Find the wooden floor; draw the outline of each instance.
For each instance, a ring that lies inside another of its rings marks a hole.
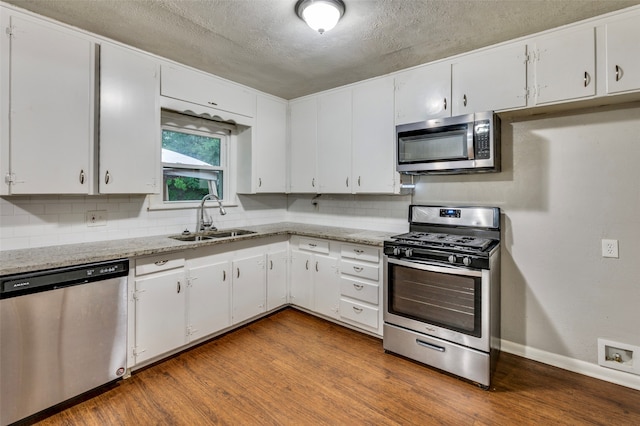
[[[45,419],[40,425],[315,425],[319,424],[340,425],[567,425],[589,424],[610,425],[640,425],[640,392],[503,353],[490,390],[485,391],[469,383],[399,357],[384,353],[381,341],[289,308],[137,373],[114,388],[98,396]]]

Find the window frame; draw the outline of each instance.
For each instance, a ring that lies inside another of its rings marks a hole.
[[[233,172],[231,168],[233,152],[233,145],[235,125],[184,114],[162,109],[160,136],[164,130],[216,138],[220,138],[220,166],[212,166],[202,170],[222,170],[222,189],[224,196],[222,202],[224,206],[235,206],[235,183],[232,179]],[[200,200],[186,201],[171,201],[165,200],[164,170],[165,165],[160,157],[158,173],[158,179],[161,189],[158,194],[151,194],[148,198],[148,210],[170,210],[199,208]],[[162,137],[160,139],[160,154],[162,149]],[[183,167],[187,169],[193,168]]]

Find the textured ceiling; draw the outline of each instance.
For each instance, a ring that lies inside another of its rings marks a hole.
[[[6,2],[141,49],[287,99],[293,98],[395,71],[630,6],[640,4],[640,0],[345,0],[346,10],[344,17],[333,30],[322,35],[312,31],[294,12],[295,0],[7,0]]]

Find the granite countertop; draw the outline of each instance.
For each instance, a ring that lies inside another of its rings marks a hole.
[[[18,250],[0,251],[0,276],[89,263],[148,255],[227,243],[242,240],[256,239],[278,235],[298,235],[366,245],[382,246],[383,241],[396,233],[358,229],[287,222],[243,227],[240,228],[256,232],[252,234],[194,242],[182,241],[169,238],[169,235],[144,237],[85,243],[62,245]]]

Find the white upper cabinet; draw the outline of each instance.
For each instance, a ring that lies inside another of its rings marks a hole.
[[[156,182],[160,164],[160,145],[159,64],[150,57],[122,48],[103,43],[100,50],[100,172],[98,178],[100,193],[157,193],[161,187]]]
[[[475,112],[512,109],[527,106],[526,90],[527,86],[526,74],[526,46],[523,42],[518,44],[495,48],[461,57],[452,63],[452,101],[453,115],[471,114]]]
[[[352,107],[351,90],[346,89],[323,94],[318,97],[318,121],[317,160],[319,187],[319,193],[352,193],[351,170]]]
[[[611,94],[630,91],[640,90],[640,15],[636,14],[633,16],[611,22],[606,24],[606,71],[607,93]]]
[[[91,41],[54,26],[16,16],[3,15],[3,33],[9,34],[2,37],[2,88],[9,88],[9,94],[4,89],[2,95],[3,110],[9,110],[10,132],[3,132],[2,149],[2,194],[87,194],[92,191],[94,120],[95,45]],[[3,129],[8,126],[7,118],[4,114],[1,119]]]
[[[451,116],[451,62],[440,62],[412,69],[398,74],[395,78],[395,124],[398,125],[423,121],[428,119],[446,117]]]
[[[291,101],[289,106],[290,110],[290,192],[295,193],[318,193],[316,170],[317,117],[317,97],[310,97],[300,100]]]
[[[239,148],[245,150],[240,155],[240,162],[248,161],[239,168],[241,175],[238,176],[238,186],[239,192],[255,193],[276,192],[282,193],[286,192],[287,174],[287,102],[279,99],[258,95],[256,118],[256,123],[252,133],[252,138],[250,146],[251,152],[247,152],[245,147]]]
[[[391,193],[395,191],[398,179],[395,169],[395,128],[393,116],[394,112],[394,86],[392,77],[381,78],[353,86],[352,99],[353,116],[352,143],[352,193]]]
[[[243,87],[221,79],[217,77],[176,65],[163,65],[161,72],[161,95],[220,110],[251,117],[255,117],[256,107],[256,94]]]
[[[530,93],[533,97],[535,104],[543,104],[595,96],[596,92],[596,76],[595,72],[596,62],[595,39],[595,30],[592,26],[575,31],[564,31],[536,40],[530,44],[529,57],[533,65],[534,77],[533,88],[530,88]]]

